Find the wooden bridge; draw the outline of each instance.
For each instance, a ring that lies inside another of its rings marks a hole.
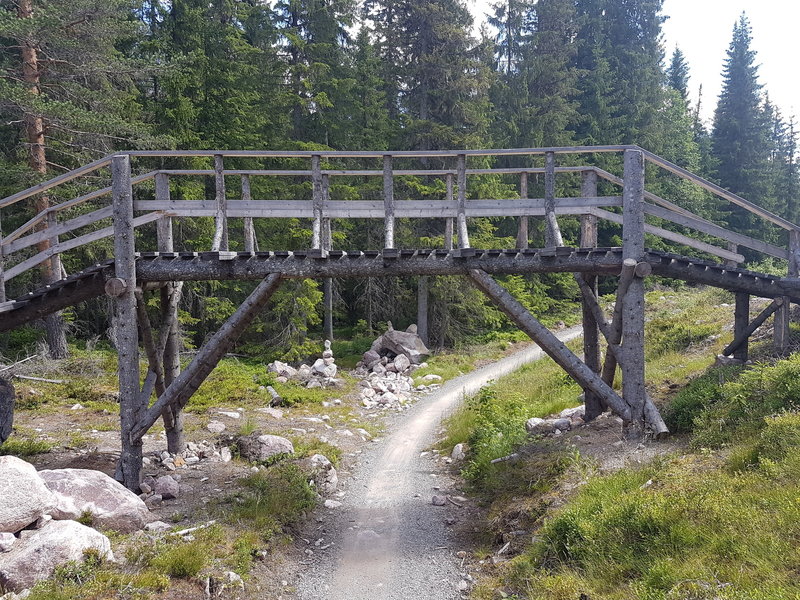
[[[170,452],[183,450],[181,410],[285,278],[318,278],[324,281],[326,307],[331,305],[331,278],[420,276],[420,333],[427,331],[427,276],[462,275],[470,279],[585,389],[588,420],[609,409],[622,416],[628,436],[663,435],[667,430],[645,389],[644,346],[644,278],[651,274],[730,289],[736,296],[734,340],[724,352],[746,360],[748,337],[774,313],[776,347],[787,349],[790,302],[800,303],[800,227],[635,145],[529,149],[382,152],[296,151],[140,151],[115,154],[0,200],[0,210],[39,194],[69,196],[0,239],[0,331],[5,331],[104,293],[114,299],[114,326],[119,359],[122,451],[116,477],[134,490],[139,486],[143,436],[158,419],[164,419]],[[491,276],[544,272],[573,272],[583,295],[584,359],[571,352]],[[202,280],[257,280],[259,285],[181,373],[177,314],[182,282]],[[776,245],[725,229],[645,189],[645,164],[689,182],[779,228],[784,245]],[[311,229],[311,248],[304,250],[260,250],[253,219],[306,219]],[[382,219],[383,243],[380,249],[339,250],[332,247],[331,219]],[[517,217],[517,246],[512,249],[480,249],[470,246],[470,217]],[[437,249],[405,249],[395,246],[396,219],[441,219],[445,245]],[[208,252],[176,251],[172,229],[174,219],[214,218],[215,236]],[[251,197],[251,178],[292,177],[311,184],[309,200],[258,200]],[[113,236],[113,258],[69,276],[62,270],[60,255]],[[330,180],[336,178],[383,178],[382,200],[331,200]],[[469,179],[490,174],[518,182],[519,199],[469,199]],[[396,180],[405,176],[442,178],[444,191],[440,200],[396,199]],[[742,269],[742,248],[788,261],[787,276],[775,277]],[[171,181],[213,177],[213,200],[172,199]],[[12,280],[45,263],[57,276],[45,286],[26,293]],[[606,317],[596,299],[599,276],[619,277],[614,314]],[[622,177],[588,164],[567,164],[598,152],[622,155]],[[597,248],[598,218],[622,225],[622,247]],[[225,169],[225,160],[246,158],[251,162],[307,161],[308,168]],[[575,215],[581,220],[581,247],[564,247],[557,217]],[[647,250],[644,234],[656,235],[700,257]],[[144,293],[159,290],[162,312],[156,335],[145,310]],[[469,161],[498,160],[530,164],[538,155],[544,167],[468,168]],[[545,224],[545,248],[528,248],[530,217],[541,217]],[[213,169],[146,168],[154,162],[172,165],[186,159],[213,161]],[[570,178],[579,196],[556,198],[556,177]],[[136,231],[155,227],[155,248],[136,247]],[[773,299],[767,308],[750,323],[750,296]],[[533,175],[544,179],[544,197],[529,198],[529,178]],[[150,366],[143,384],[139,375],[140,345]],[[610,182],[620,195],[597,195],[600,181]],[[665,220],[715,243],[661,227]],[[622,396],[611,387],[618,363],[622,373]],[[232,178],[239,178],[240,198],[229,198]],[[600,334],[608,342],[605,358],[601,357]],[[6,289],[15,290],[16,299],[6,299]],[[333,328],[327,309],[326,333]],[[432,162],[449,168],[429,168]],[[72,196],[81,187],[89,192]]]

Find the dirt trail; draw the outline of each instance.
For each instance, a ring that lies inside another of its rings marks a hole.
[[[456,554],[445,517],[455,506],[437,507],[430,505],[433,494],[443,494],[455,483],[429,458],[420,454],[433,443],[434,432],[444,416],[450,413],[462,398],[473,394],[489,381],[501,377],[545,355],[536,345],[448,382],[433,394],[419,402],[392,425],[393,432],[373,448],[366,452],[347,484],[347,493],[342,499],[342,505],[324,516],[319,531],[321,536],[312,547],[316,551],[296,585],[298,597],[305,600],[420,600],[430,598],[444,600],[460,598],[459,584],[462,579]],[[580,336],[580,326],[559,332],[558,336],[563,342]]]

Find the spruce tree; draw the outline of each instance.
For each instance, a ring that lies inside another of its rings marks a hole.
[[[672,55],[670,63],[666,73],[668,87],[678,92],[684,101],[688,103],[689,66],[683,53],[677,46]]]

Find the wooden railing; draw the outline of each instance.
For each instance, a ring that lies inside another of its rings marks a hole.
[[[624,189],[624,179],[592,165],[556,166],[556,156],[602,153],[642,152],[643,159],[789,232],[789,247],[782,247],[726,229],[646,190],[643,213],[719,239],[726,243],[718,246],[647,223],[644,231],[736,264],[745,260],[739,251],[740,247],[790,261],[789,276],[797,276],[800,250],[800,227],[756,205],[637,146],[600,146],[488,150],[371,152],[314,151],[136,151],[115,154],[144,161],[148,159],[213,158],[214,169],[155,169],[129,178],[132,187],[154,180],[152,199],[133,199],[133,228],[158,221],[159,240],[171,235],[172,218],[213,217],[216,223],[212,250],[229,250],[228,218],[243,218],[244,251],[253,253],[257,248],[252,219],[257,218],[311,218],[311,247],[324,253],[331,249],[330,219],[353,218],[383,219],[384,223],[383,248],[395,248],[395,220],[401,218],[440,218],[446,221],[445,230],[456,234],[460,248],[470,247],[467,219],[475,217],[520,217],[520,232],[528,217],[550,217],[571,215],[622,223],[624,215],[607,209],[623,206],[623,195],[598,196],[597,181],[602,179]],[[54,205],[0,238],[0,302],[4,302],[6,282],[63,253],[114,235],[115,203],[134,196],[115,193],[114,183]],[[250,196],[252,177],[288,177],[308,178],[313,185],[310,200],[257,200]],[[109,156],[0,200],[0,210],[38,194],[51,192],[84,176],[104,176],[114,157]],[[341,177],[382,177],[383,185],[382,200],[335,201],[330,199],[330,178]],[[519,199],[467,199],[468,178],[482,175],[516,175],[519,179]],[[443,177],[446,191],[442,200],[412,200],[395,198],[395,178],[405,176]],[[173,200],[170,195],[170,179],[188,176],[214,177],[215,198],[204,200]],[[308,159],[309,169],[224,169],[225,158],[276,159]],[[545,156],[545,167],[466,168],[469,157],[506,157]],[[584,180],[580,197],[555,198],[555,176],[579,173]],[[381,169],[323,169],[322,161],[337,159],[382,160]],[[452,169],[395,169],[396,159],[435,159],[454,162]],[[543,198],[528,198],[528,176],[545,175],[545,193]],[[65,219],[66,211],[108,196],[112,200],[105,206]],[[225,181],[239,176],[242,197],[230,200]],[[31,254],[30,248],[49,240],[50,247]],[[69,233],[77,237],[61,239]]]

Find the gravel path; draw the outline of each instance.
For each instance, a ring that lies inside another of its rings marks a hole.
[[[431,499],[434,494],[443,493],[455,483],[435,462],[420,454],[433,443],[435,432],[443,417],[451,413],[462,398],[473,394],[489,381],[501,377],[545,355],[536,345],[446,383],[438,391],[420,401],[390,425],[392,433],[365,452],[347,485],[341,506],[322,514],[318,540],[311,540],[314,553],[296,585],[298,597],[305,600],[448,600],[460,598],[459,585],[463,578],[446,522],[448,511],[457,510],[454,506],[440,507],[432,506]],[[563,342],[580,336],[580,327],[573,327],[557,334]]]

